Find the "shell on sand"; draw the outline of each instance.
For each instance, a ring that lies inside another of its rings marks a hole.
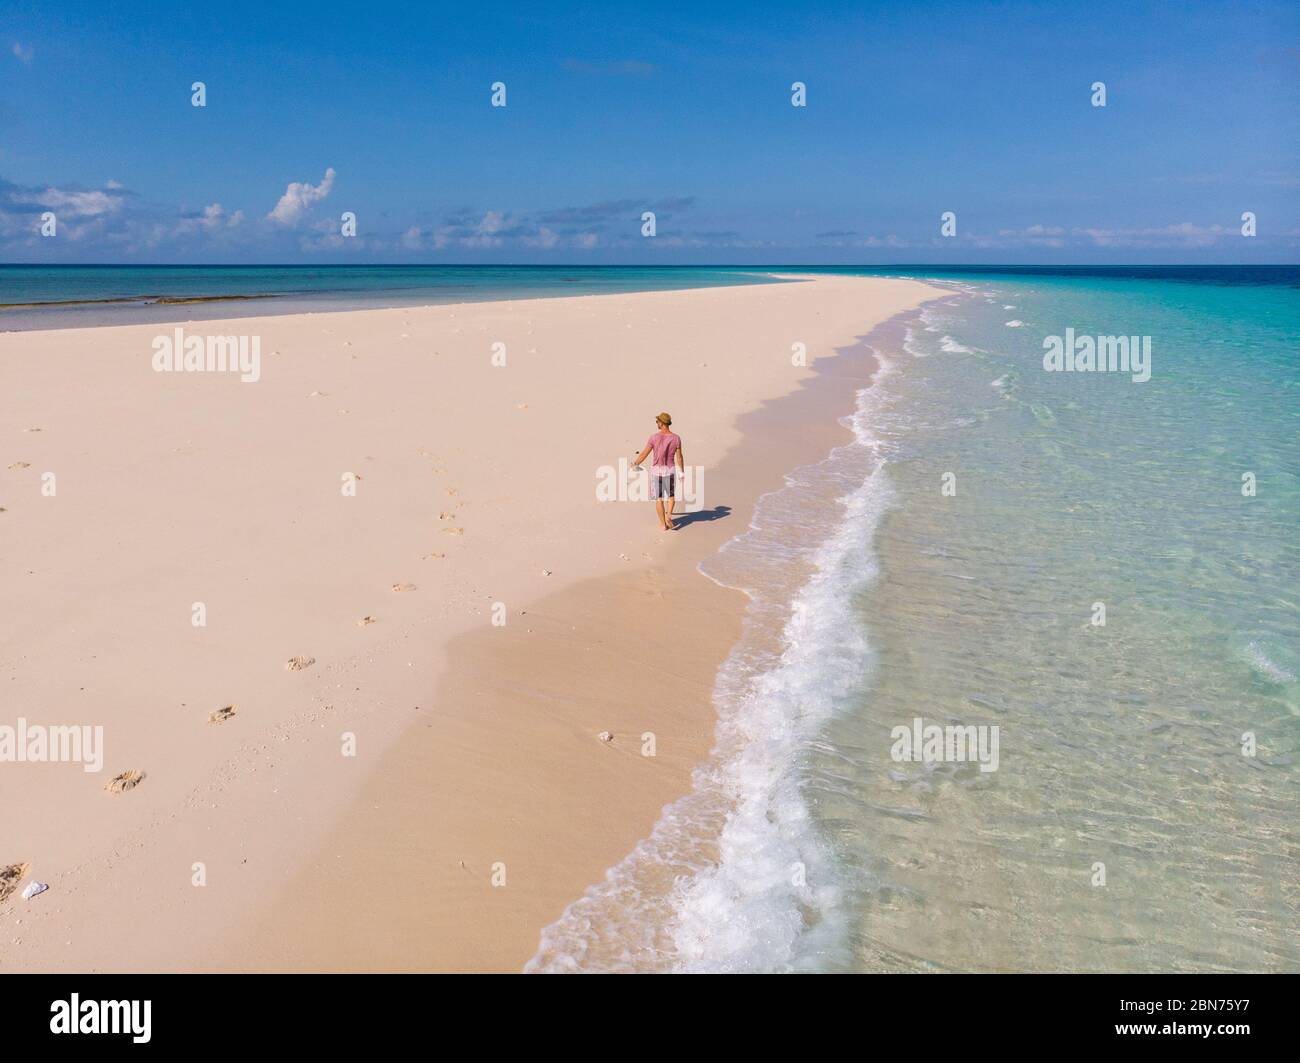
[[[21,880],[29,873],[30,866],[27,862],[22,864],[0,865],[0,903],[4,902],[17,888]]]

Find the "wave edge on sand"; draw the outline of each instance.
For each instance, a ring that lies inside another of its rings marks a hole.
[[[844,949],[848,930],[838,916],[844,886],[803,793],[802,759],[824,724],[861,691],[870,670],[871,647],[851,614],[854,596],[876,576],[876,557],[867,544],[894,497],[872,425],[891,398],[883,385],[893,364],[872,347],[878,366],[869,386],[857,391],[855,412],[839,420],[854,436],[821,461],[787,473],[784,486],[759,498],[750,526],[699,565],[702,573],[721,586],[742,590],[749,596],[743,635],[718,672],[713,697],[719,720],[711,757],[695,770],[692,792],[664,809],[652,833],[543,932],[538,952],[525,967],[527,972],[604,971],[758,972],[821,969]]]

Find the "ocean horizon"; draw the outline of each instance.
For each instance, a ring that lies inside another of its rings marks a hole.
[[[479,264],[381,265],[228,265],[0,264],[0,331],[16,331],[397,307],[779,282],[772,274],[792,273],[937,279],[1038,277],[1062,279],[1163,280],[1192,284],[1300,287],[1300,264],[1159,265],[820,265],[800,263],[688,265],[485,265]]]

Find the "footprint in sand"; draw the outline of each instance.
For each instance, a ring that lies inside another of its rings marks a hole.
[[[11,470],[21,470],[30,467],[30,463],[20,461],[12,464],[7,467]]]
[[[446,527],[440,530],[446,534],[463,535],[465,529],[458,527]]]
[[[409,583],[396,583],[391,586],[391,591],[398,593],[410,592],[416,590],[416,585]]]
[[[361,618],[357,621],[357,626],[362,627],[367,626],[376,622],[376,618],[368,615]]]
[[[110,782],[105,785],[105,789],[111,793],[122,793],[132,790],[142,782],[145,777],[145,773],[134,770],[128,770],[114,777]]]
[[[4,902],[17,888],[22,879],[26,876],[30,868],[28,863],[8,865],[0,865],[0,903]]]
[[[441,559],[445,559],[445,553],[429,553],[421,556],[421,560]]]
[[[293,671],[300,671],[306,669],[315,663],[315,658],[310,656],[296,655],[288,660],[285,666],[286,670]]]
[[[238,710],[236,705],[229,705],[211,713],[207,722],[214,724],[220,724],[230,719],[237,714]]]

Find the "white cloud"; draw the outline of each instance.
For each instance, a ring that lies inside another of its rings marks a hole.
[[[295,224],[301,215],[311,204],[324,200],[330,193],[335,177],[335,170],[331,167],[326,170],[324,177],[319,185],[313,186],[306,182],[291,182],[273,210],[267,215],[268,219],[287,226]]]
[[[116,212],[121,208],[122,202],[120,197],[104,191],[64,191],[50,186],[38,196],[38,201],[43,205],[75,217],[89,217]]]
[[[220,203],[213,203],[204,208],[200,215],[181,217],[172,228],[169,235],[178,236],[217,232],[221,229],[237,226],[242,223],[244,216],[240,209],[228,215]]]
[[[1020,229],[1000,229],[996,235],[966,234],[962,242],[982,249],[1000,249],[1024,247],[1060,248],[1086,246],[1111,248],[1160,249],[1192,249],[1213,247],[1240,235],[1236,228],[1219,224],[1199,225],[1188,221],[1169,225],[1137,228],[1065,227],[1036,224]],[[935,237],[930,244],[939,247],[945,241]]]
[[[25,46],[18,42],[14,42],[11,50],[13,55],[26,65],[31,65],[34,57],[34,48],[30,45]]]
[[[504,240],[502,234],[506,227],[506,219],[503,213],[498,211],[487,211],[472,233],[461,238],[460,242],[463,246],[473,248],[494,248],[503,246]]]
[[[900,248],[909,247],[908,243],[894,234],[883,237],[878,237],[874,235],[870,235],[861,241],[861,245],[865,247],[879,247]]]
[[[1026,239],[1051,238],[1064,236],[1067,232],[1064,228],[1053,226],[1045,226],[1041,224],[1035,224],[1020,230],[1012,229],[1005,229],[999,230],[999,235],[1006,237],[1018,237]]]
[[[540,226],[535,235],[522,237],[522,242],[527,246],[548,249],[554,248],[557,244],[559,239],[558,234],[546,226]]]
[[[1188,222],[1182,222],[1161,227],[1130,229],[1111,229],[1089,228],[1078,231],[1089,238],[1095,245],[1105,247],[1209,247],[1215,245],[1221,238],[1239,235],[1239,230],[1221,225],[1203,226]]]

